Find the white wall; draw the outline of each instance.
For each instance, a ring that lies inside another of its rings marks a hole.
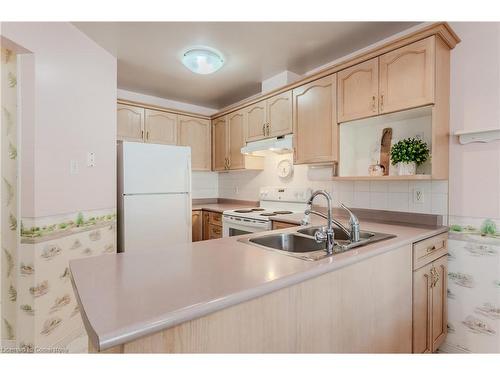
[[[35,121],[30,125],[23,122],[23,127],[34,128],[32,166],[26,171],[33,174],[32,185],[33,195],[30,199],[28,184],[21,191],[27,197],[22,206],[22,216],[43,216],[94,209],[116,207],[115,150],[116,128],[116,59],[69,23],[45,23],[3,22],[1,31],[4,36],[32,52],[34,59],[34,81],[33,112],[24,118]],[[86,154],[91,151],[96,153],[96,167],[86,168]],[[70,174],[70,162],[73,158],[79,163],[79,173],[75,175]]]

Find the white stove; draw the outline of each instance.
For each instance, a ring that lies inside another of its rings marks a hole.
[[[306,208],[306,203],[312,193],[312,189],[307,188],[264,187],[260,189],[260,207],[231,210],[223,211],[223,236],[226,237],[252,233],[264,231],[272,229],[271,219],[279,218],[279,216],[296,213],[303,213]]]

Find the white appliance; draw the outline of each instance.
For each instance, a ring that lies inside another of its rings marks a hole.
[[[130,142],[118,142],[117,174],[118,180],[118,252],[138,252],[150,250],[168,249],[168,245],[191,242],[191,149],[186,147]]]
[[[233,236],[271,230],[272,226],[271,218],[277,218],[295,213],[304,213],[307,206],[307,201],[312,193],[312,189],[307,188],[269,187],[260,188],[260,206],[257,208],[251,208],[231,210],[227,210],[223,212],[223,237]]]
[[[253,154],[262,151],[270,150],[279,153],[288,153],[293,152],[293,135],[290,134],[288,135],[278,137],[265,139],[257,141],[249,142],[243,147],[241,149],[241,153],[246,154]]]

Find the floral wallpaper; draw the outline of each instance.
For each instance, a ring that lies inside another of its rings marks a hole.
[[[500,222],[489,219],[450,217],[450,224],[448,263],[448,333],[446,341],[439,350],[444,352],[467,353],[500,353]]]
[[[27,351],[47,349],[64,352],[73,338],[83,336],[85,332],[70,280],[69,261],[74,259],[116,252],[116,214],[114,209],[81,212],[57,216],[37,218],[23,218],[21,222],[21,254],[19,266],[20,278],[19,287],[19,327],[24,330],[18,341],[19,347]]]
[[[0,68],[1,72],[1,161],[1,250],[1,335],[2,343],[13,342],[16,338],[16,319],[18,294],[17,275],[16,267],[17,263],[18,222],[17,217],[17,132],[16,116],[17,112],[17,71],[16,56],[10,49],[2,48]]]

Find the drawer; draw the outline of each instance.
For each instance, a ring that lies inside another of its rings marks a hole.
[[[222,225],[222,214],[215,212],[209,212],[209,223],[212,224],[218,225]]]
[[[273,219],[272,224],[272,228],[273,230],[282,229],[293,227],[295,227],[298,225],[285,222],[275,221]]]
[[[447,249],[448,233],[444,233],[413,244],[413,270],[417,269],[447,254]]]
[[[209,227],[209,239],[214,239],[221,238],[222,236],[222,227],[217,225],[210,224]]]

